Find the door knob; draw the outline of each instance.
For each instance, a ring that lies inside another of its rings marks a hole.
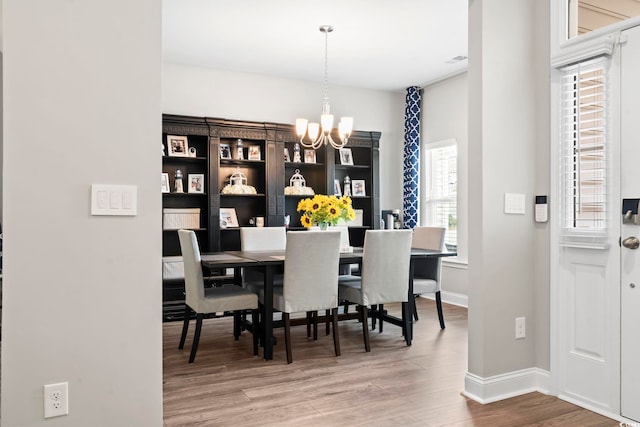
[[[635,289],[636,286],[635,283],[630,283],[630,288]]]
[[[636,237],[632,236],[632,237],[625,238],[622,242],[623,246],[629,249],[637,249],[640,245],[640,240]]]

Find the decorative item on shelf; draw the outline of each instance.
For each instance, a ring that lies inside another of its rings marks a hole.
[[[261,160],[261,147],[258,145],[251,145],[253,146],[249,146],[248,157],[249,160]]]
[[[302,175],[299,169],[296,169],[290,180],[290,186],[285,187],[284,192],[285,195],[311,195],[311,196],[315,194],[313,188],[306,186],[306,181]]]
[[[340,155],[340,159],[341,165],[354,165],[353,159],[352,152],[350,148],[341,148],[339,151]]]
[[[293,162],[297,162],[298,163],[302,162],[300,144],[296,142],[294,145],[293,152]]]
[[[305,149],[304,151],[305,163],[316,163],[316,154],[314,149]]]
[[[229,179],[230,183],[226,185],[222,190],[222,194],[257,194],[255,187],[248,185],[246,176],[237,168],[235,173],[232,174]]]
[[[284,150],[284,162],[289,162],[291,161],[288,148],[285,147]]]
[[[167,135],[168,156],[181,157],[189,157],[188,150],[188,140],[187,136]]]
[[[352,183],[352,196],[355,197],[364,197],[366,196],[365,185],[365,180],[353,180]]]
[[[351,199],[348,197],[338,197],[331,195],[315,195],[314,197],[301,200],[298,204],[297,211],[302,213],[300,220],[302,224],[305,228],[310,228],[315,225],[319,226],[321,230],[325,230],[329,225],[337,225],[340,219],[347,220],[353,220],[355,217],[355,213],[352,207]]]
[[[238,138],[232,145],[232,147],[233,159],[240,160],[244,160],[244,152],[243,143],[242,139]]]
[[[220,145],[220,158],[223,159],[231,159],[231,153],[229,145],[230,144],[222,143]]]
[[[188,187],[188,193],[197,193],[204,194],[204,174],[189,174],[188,177],[189,186]]]
[[[188,149],[189,155],[191,157],[197,157],[197,151],[195,147],[189,147],[189,151]]]
[[[351,196],[351,180],[349,176],[345,176],[343,183],[344,183],[344,188],[343,195],[346,196]]]
[[[335,141],[330,134],[333,127],[333,116],[330,112],[330,108],[328,92],[328,53],[328,33],[333,31],[333,27],[329,25],[323,25],[318,28],[325,36],[325,63],[324,94],[322,106],[321,123],[322,130],[319,134],[320,128],[320,124],[316,123],[309,123],[307,119],[301,118],[296,119],[296,129],[297,133],[300,138],[300,143],[305,146],[316,149],[328,143],[336,149],[344,147],[347,143],[353,129],[353,117],[342,117],[339,123],[338,128],[339,140]],[[306,142],[304,140],[305,135],[308,135],[310,141]]]
[[[239,227],[239,225],[235,208],[225,208],[221,207],[219,212],[220,218],[220,228]]]
[[[161,176],[161,192],[164,193],[168,193],[170,192],[170,188],[169,179],[168,173],[162,173]]]
[[[177,193],[182,193],[184,192],[182,179],[183,179],[183,174],[181,170],[177,168],[174,174],[174,192]]]

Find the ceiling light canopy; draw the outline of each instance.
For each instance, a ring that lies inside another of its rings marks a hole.
[[[328,92],[328,33],[333,32],[333,27],[329,25],[323,25],[318,28],[325,36],[325,60],[324,93],[320,123],[314,122],[309,122],[304,118],[300,118],[296,119],[296,129],[297,133],[300,138],[300,143],[304,146],[316,149],[324,145],[329,144],[335,148],[341,148],[346,145],[353,129],[353,117],[342,117],[338,125],[338,130],[339,140],[335,141],[330,134],[333,127],[333,116],[330,111]],[[305,136],[308,136],[308,140],[305,140]]]

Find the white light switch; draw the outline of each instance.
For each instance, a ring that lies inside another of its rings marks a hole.
[[[137,216],[137,186],[131,185],[113,185],[93,184],[91,187],[91,215]]]
[[[525,194],[505,193],[504,204],[504,213],[509,214],[516,214],[525,215]]]

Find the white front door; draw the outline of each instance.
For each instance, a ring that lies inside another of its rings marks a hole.
[[[640,422],[640,249],[633,249],[622,246],[621,251],[622,258],[621,285],[621,415]],[[621,85],[623,89],[621,97],[621,148],[622,152],[621,179],[621,198],[640,199],[640,78],[640,27],[636,27],[623,32],[622,37],[626,40],[621,49]],[[622,239],[633,238],[640,239],[640,225],[622,223]],[[627,240],[627,247],[635,242]]]
[[[562,84],[563,90],[570,92],[575,88],[576,98],[565,97],[564,111],[574,112],[576,118],[568,117],[563,123],[566,141],[561,161],[564,181],[559,183],[563,190],[558,202],[563,208],[557,251],[557,272],[552,290],[552,335],[554,339],[554,357],[552,361],[552,372],[559,397],[604,413],[619,414],[620,406],[620,248],[618,241],[620,234],[619,132],[614,117],[618,112],[620,103],[616,99],[619,70],[618,58],[614,55],[611,60],[598,64],[600,75],[593,75],[587,61],[576,78],[572,69],[566,69]],[[583,87],[590,83],[607,89],[611,95],[604,105],[604,112],[594,112],[592,90]],[[599,117],[609,118],[597,124]],[[598,182],[604,175],[605,181],[603,185]],[[604,140],[595,140],[603,134]]]

